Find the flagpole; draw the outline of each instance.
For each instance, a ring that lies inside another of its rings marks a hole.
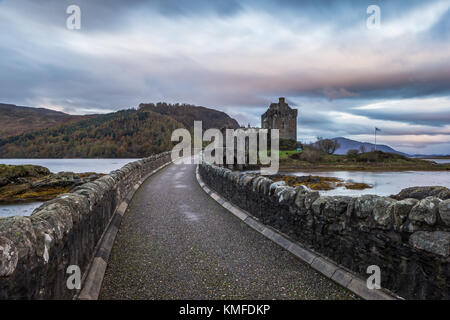
[[[375,126],[375,152],[377,148],[376,136],[376,132],[377,130]]]

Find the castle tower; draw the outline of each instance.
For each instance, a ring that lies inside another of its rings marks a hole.
[[[278,103],[271,103],[268,109],[261,117],[261,127],[265,129],[279,129],[280,139],[297,140],[297,120],[298,110],[290,108],[286,102],[284,97],[280,97]]]

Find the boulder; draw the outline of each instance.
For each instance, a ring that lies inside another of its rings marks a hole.
[[[313,212],[316,216],[319,216],[325,207],[328,202],[331,202],[331,197],[327,196],[321,196],[315,200],[311,205],[311,208]]]
[[[322,213],[325,216],[331,218],[336,218],[340,216],[346,212],[349,204],[352,200],[352,198],[347,196],[332,196],[334,197],[330,197],[328,202],[326,203]]]
[[[413,233],[409,239],[409,243],[415,248],[417,249],[426,251],[443,256],[444,257],[448,257],[450,253],[450,232],[436,231],[434,232],[418,231]]]
[[[363,195],[356,199],[355,203],[354,204],[354,211],[357,217],[360,218],[366,218],[370,216],[375,206],[376,201],[378,200],[379,196],[373,195]]]
[[[258,188],[259,192],[265,195],[268,195],[269,193],[270,186],[273,182],[273,181],[267,178],[262,178],[258,184]]]
[[[414,223],[425,223],[429,225],[433,225],[436,223],[439,205],[441,201],[439,198],[433,197],[427,197],[427,198],[420,200],[411,210],[409,215],[409,219]]]
[[[310,209],[315,200],[319,198],[320,196],[319,192],[315,191],[311,191],[313,192],[308,192],[306,196],[304,201],[305,207],[308,211]]]
[[[395,228],[400,228],[405,221],[409,214],[411,210],[419,201],[419,200],[411,198],[406,199],[402,200],[396,202],[393,207],[394,221]]]
[[[422,200],[430,196],[436,197],[442,200],[450,199],[450,189],[442,186],[425,186],[421,187],[412,187],[403,189],[397,194],[390,197],[399,200],[403,200],[408,198],[412,198]]]
[[[282,181],[276,181],[278,182],[274,182],[270,184],[269,190],[269,194],[272,195],[274,194],[276,189],[281,186],[286,186],[286,182]]]
[[[276,191],[277,195],[279,198],[279,202],[282,203],[282,202],[286,203],[290,203],[294,201],[296,196],[296,192],[294,188],[289,186],[280,186],[281,190],[279,191],[277,187]]]
[[[8,239],[14,244],[15,250],[17,250],[19,261],[24,258],[27,259],[28,256],[35,254],[35,250],[36,238],[34,230],[31,221],[29,217],[17,216],[8,217],[0,219],[0,235]]]
[[[35,182],[31,184],[30,188],[34,189],[38,188],[49,187],[61,187],[72,186],[80,182],[80,177],[71,172],[59,172],[59,173],[52,175],[49,176],[45,178]]]
[[[310,191],[306,186],[300,185],[295,188],[296,192],[295,205],[301,210],[302,210],[306,209],[305,204],[305,199],[307,195]]]
[[[255,176],[250,174],[246,174],[242,176],[241,177],[239,183],[242,187],[246,187],[252,180],[253,178],[254,180]]]
[[[5,277],[11,275],[15,271],[18,261],[18,251],[13,242],[5,237],[0,236],[0,277]]]
[[[351,198],[349,202],[347,207],[346,216],[350,218],[353,215],[355,207],[355,203],[357,199],[358,198]]]
[[[439,205],[439,213],[441,220],[446,224],[444,225],[450,226],[450,199],[449,199],[442,201]]]
[[[92,174],[88,176],[82,178],[78,175],[72,172],[58,172],[60,173],[50,175],[44,178],[32,183],[30,187],[32,189],[48,188],[65,187],[75,187],[83,184],[89,182],[94,181],[102,176],[98,174]]]
[[[252,191],[254,192],[258,192],[258,190],[259,182],[265,177],[261,176],[257,176],[256,178],[252,180]]]
[[[420,226],[417,225],[412,222],[413,221],[406,220],[406,222],[402,224],[400,228],[398,229],[402,232],[408,233],[412,233],[416,231],[420,230]]]
[[[394,206],[397,201],[391,198],[387,197],[381,197],[376,200],[375,205],[373,209],[373,217],[377,225],[384,229],[388,229],[393,225]]]

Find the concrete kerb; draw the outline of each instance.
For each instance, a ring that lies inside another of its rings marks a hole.
[[[84,300],[97,300],[100,292],[102,283],[111,251],[114,244],[114,241],[120,226],[121,220],[127,209],[129,204],[135,193],[143,182],[149,177],[172,163],[171,161],[170,161],[149,173],[136,184],[116,209],[109,222],[107,227],[100,240],[95,250],[95,254],[82,279],[82,287],[80,293],[73,299]]]
[[[199,167],[197,164],[196,173],[196,178],[201,188],[217,202],[226,209],[253,229],[287,250],[305,263],[309,265],[314,269],[333,281],[344,287],[363,299],[368,300],[402,300],[404,299],[386,289],[369,289],[365,281],[351,271],[344,267],[336,264],[324,256],[300,245],[278,231],[259,222],[257,218],[233,204],[207,186],[203,181],[199,173]]]

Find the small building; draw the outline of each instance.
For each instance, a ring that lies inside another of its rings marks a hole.
[[[285,98],[280,97],[278,103],[272,103],[269,107],[267,111],[261,116],[261,128],[266,129],[278,129],[280,139],[291,140],[297,140],[297,120],[298,110],[290,108],[288,104],[285,102]]]

